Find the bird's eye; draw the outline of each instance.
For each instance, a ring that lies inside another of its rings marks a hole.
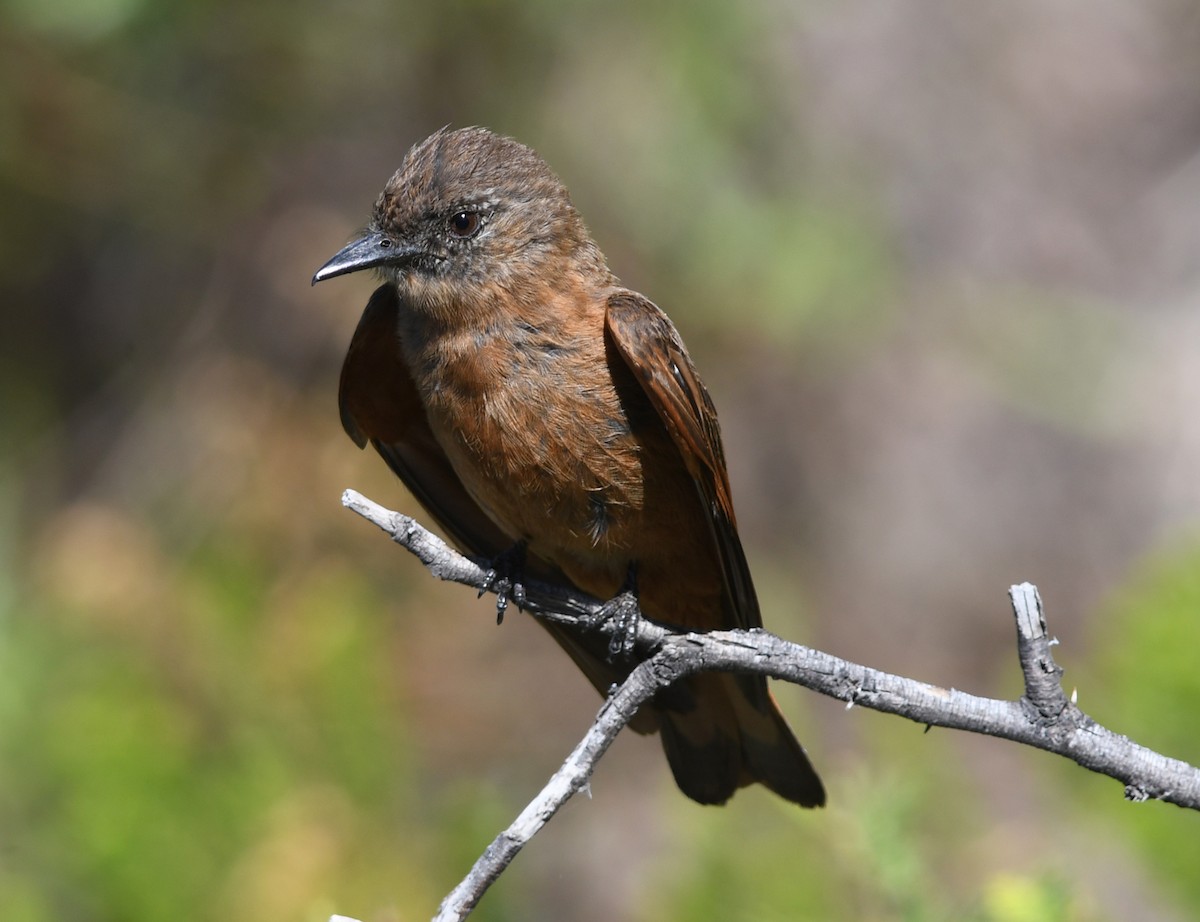
[[[475,211],[460,211],[451,217],[449,226],[451,233],[456,237],[463,239],[473,237],[480,229],[482,225],[482,219],[479,213]]]

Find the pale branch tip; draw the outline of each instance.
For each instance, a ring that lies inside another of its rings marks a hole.
[[[1063,671],[1054,660],[1051,650],[1053,643],[1047,634],[1043,603],[1037,588],[1026,582],[1011,587],[1009,592],[1017,627],[1017,650],[1025,685],[1025,700],[1036,714],[1034,722],[1048,729],[1065,716],[1074,723],[1073,729],[1079,729],[1084,725],[1074,718],[1084,718],[1077,708],[1071,713],[1072,704],[1061,685]]]
[[[1009,588],[1017,630],[1017,650],[1025,684],[1025,695],[1017,701],[984,698],[871,669],[789,641],[760,629],[679,633],[641,617],[637,619],[634,650],[640,661],[623,683],[614,687],[584,738],[535,799],[486,850],[468,875],[443,902],[434,922],[464,919],[523,846],[573,794],[584,787],[600,757],[642,704],[668,684],[699,671],[746,672],[790,682],[855,705],[904,717],[928,729],[936,726],[967,731],[1018,742],[1063,756],[1090,770],[1120,780],[1129,801],[1162,800],[1190,809],[1200,809],[1200,769],[1150,750],[1099,725],[1078,708],[1061,687],[1062,668],[1053,660],[1042,601],[1035,585],[1025,582]],[[435,577],[488,591],[486,566],[468,559],[408,516],[384,508],[350,489],[342,497],[343,504],[379,527],[418,558]],[[583,630],[596,630],[611,639],[618,626],[596,615],[605,603],[569,587],[525,581],[525,608],[537,617]]]

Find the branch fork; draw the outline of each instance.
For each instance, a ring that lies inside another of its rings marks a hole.
[[[1053,658],[1042,601],[1034,584],[1013,585],[1009,592],[1017,627],[1017,652],[1026,692],[1017,702],[984,698],[879,671],[788,641],[760,629],[679,634],[644,618],[637,618],[632,651],[641,660],[624,682],[613,688],[586,734],[539,794],[487,848],[466,877],[444,900],[433,922],[464,919],[516,855],[568,799],[585,787],[600,757],[642,704],[671,683],[699,671],[748,672],[798,684],[846,703],[904,717],[926,726],[958,729],[1011,740],[1063,756],[1088,769],[1122,781],[1129,801],[1161,800],[1200,811],[1200,769],[1148,749],[1095,723],[1061,688],[1062,671]],[[418,558],[435,577],[487,591],[487,569],[465,557],[408,516],[385,508],[349,489],[342,496],[342,504],[373,523]],[[605,603],[573,589],[528,581],[524,607],[538,618],[603,632],[610,642],[626,627],[599,616]],[[330,922],[354,922],[337,915]]]

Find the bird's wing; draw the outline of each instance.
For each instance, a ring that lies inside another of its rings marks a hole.
[[[761,627],[761,617],[750,573],[738,534],[715,408],[692,363],[682,341],[672,322],[654,303],[634,292],[621,289],[607,298],[606,327],[608,335],[646,393],[677,448],[703,502],[723,571],[725,587],[734,621],[729,627]]]
[[[608,297],[606,319],[608,335],[642,387],[680,453],[705,508],[724,576],[726,618],[730,627],[761,627],[761,617],[748,566],[737,531],[715,409],[691,362],[677,331],[663,312],[643,296],[622,289]],[[809,807],[825,803],[821,782],[770,695],[764,678],[759,676],[703,674],[684,681],[696,704],[691,710],[663,709],[661,718],[662,742],[677,783],[690,797],[703,803],[723,803],[739,787],[758,780],[789,800]]]
[[[339,408],[344,429],[360,448],[370,442],[416,498],[454,542],[465,551],[486,559],[494,558],[513,544],[466,492],[430,427],[420,397],[402,354],[396,324],[400,303],[395,287],[387,284],[378,287],[368,302],[353,337],[342,368],[339,391]]]
[[[356,328],[342,368],[339,391],[339,408],[344,429],[361,449],[370,443],[452,541],[464,552],[483,561],[493,560],[514,543],[469,495],[431,429],[420,396],[404,358],[397,330],[397,318],[401,305],[395,287],[386,283],[374,291]],[[607,642],[597,634],[594,639],[538,619],[603,695],[629,672],[607,663]],[[571,583],[550,561],[530,556],[525,563],[526,574],[561,586]],[[657,726],[657,716],[647,707],[631,725],[640,733],[652,732]]]

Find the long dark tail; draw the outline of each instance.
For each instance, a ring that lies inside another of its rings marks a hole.
[[[704,673],[687,680],[661,711],[661,732],[664,749],[679,788],[692,799],[705,804],[723,804],[739,787],[758,782],[790,801],[806,807],[823,806],[826,799],[823,784],[776,705],[762,677]]]

